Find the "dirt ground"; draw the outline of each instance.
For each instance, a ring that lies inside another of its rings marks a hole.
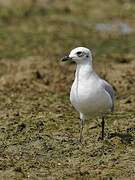
[[[81,1],[75,1],[71,4],[66,3],[57,4],[54,0],[53,8],[41,9],[34,8],[29,15],[28,11],[17,12],[8,11],[2,9],[0,16],[1,20],[0,41],[0,137],[0,179],[5,180],[19,180],[23,179],[38,180],[44,180],[67,179],[71,180],[104,179],[135,179],[135,54],[134,50],[135,44],[134,32],[125,35],[118,32],[110,31],[97,31],[93,28],[96,23],[110,21],[108,22],[124,21],[134,28],[133,16],[132,12],[135,8],[134,2],[122,1],[123,6],[117,1],[110,1],[110,4],[102,4],[97,11],[96,1],[92,1],[85,4]],[[64,63],[60,62],[60,58],[70,51],[72,48],[80,45],[92,48],[93,56],[93,65],[99,75],[107,80],[113,85],[116,94],[115,105],[115,112],[107,116],[105,128],[105,141],[98,139],[101,135],[101,124],[95,119],[91,119],[86,122],[84,132],[84,139],[83,144],[78,144],[77,140],[79,136],[79,114],[74,110],[69,101],[69,97],[70,87],[74,78],[75,64]],[[85,12],[88,8],[92,7],[92,12]],[[90,18],[88,25],[85,17]],[[121,6],[121,13],[118,12]]]

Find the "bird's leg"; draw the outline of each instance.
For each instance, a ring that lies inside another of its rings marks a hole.
[[[85,121],[81,119],[80,128],[80,140],[79,138],[80,143],[82,143],[83,135],[84,122]]]
[[[102,123],[101,121],[102,125],[102,136],[101,138],[103,141],[104,137],[104,124],[105,126],[104,116],[102,116]]]

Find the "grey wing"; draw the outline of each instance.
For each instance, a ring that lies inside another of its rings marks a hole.
[[[102,79],[101,80],[102,87],[106,90],[104,91],[107,91],[110,96],[112,100],[112,107],[111,109],[113,112],[114,108],[114,91],[111,85],[106,81]]]

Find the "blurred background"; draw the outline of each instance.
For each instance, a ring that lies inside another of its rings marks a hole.
[[[94,0],[89,1],[77,0],[0,0],[0,122],[1,134],[0,150],[1,154],[0,175],[3,179],[23,179],[27,178],[34,179],[64,179],[62,178],[75,179],[106,178],[135,178],[135,154],[134,150],[135,130],[135,38],[135,0],[101,0],[103,1]],[[96,121],[93,119],[86,124],[84,135],[85,139],[83,147],[74,143],[79,133],[79,122],[78,115],[69,102],[69,92],[74,76],[75,64],[61,63],[59,60],[77,46],[86,46],[92,50],[94,67],[100,76],[104,78],[112,84],[116,92],[115,111],[113,115],[109,115],[106,127],[106,141],[103,143],[97,140],[100,135],[101,127],[97,126],[91,126]]]

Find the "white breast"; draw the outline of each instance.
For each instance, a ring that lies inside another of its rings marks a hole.
[[[78,111],[82,113],[86,116],[93,116],[98,114],[107,112],[111,106],[111,100],[109,96],[101,86],[100,81],[97,79],[100,78],[94,75],[96,74],[92,75],[89,78],[85,79],[79,79],[78,81],[77,77],[76,77],[71,89],[70,96],[70,100],[72,104],[76,109]]]

